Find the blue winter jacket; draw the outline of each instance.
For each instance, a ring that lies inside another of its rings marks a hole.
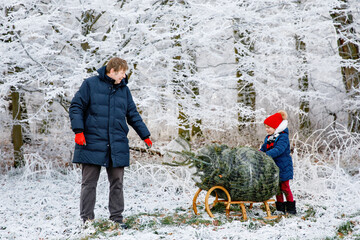
[[[283,132],[281,132],[274,142],[274,146],[271,150],[267,150],[267,140],[269,136],[269,135],[265,137],[265,141],[260,150],[264,152],[269,156],[273,158],[276,164],[279,168],[280,176],[280,181],[286,181],[290,179],[293,179],[293,166],[292,159],[290,153],[290,151],[289,132],[287,127]]]
[[[71,122],[71,126],[74,132],[84,132],[86,143],[86,147],[76,144],[73,163],[83,163],[99,165],[108,167],[110,159],[112,160],[112,167],[118,167],[129,166],[129,148],[127,135],[129,130],[127,123],[132,126],[137,133],[143,140],[149,137],[150,133],[138,112],[127,84],[128,80],[125,77],[120,84],[114,84],[113,80],[105,74],[106,65],[96,71],[100,75],[91,77],[85,80],[71,102],[69,113]]]

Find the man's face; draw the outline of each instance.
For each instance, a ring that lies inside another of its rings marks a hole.
[[[125,79],[126,75],[125,76],[126,71],[121,69],[117,72],[113,70],[115,69],[111,69],[109,73],[107,75],[111,78],[115,80],[115,84],[119,84],[124,77]]]

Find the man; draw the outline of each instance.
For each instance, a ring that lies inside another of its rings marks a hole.
[[[123,182],[124,167],[129,166],[129,150],[127,134],[129,130],[127,124],[131,125],[140,137],[146,143],[147,147],[151,147],[153,142],[149,139],[150,133],[138,112],[129,89],[127,86],[128,80],[125,73],[128,69],[127,61],[117,57],[111,59],[107,65],[97,70],[98,75],[89,78],[84,81],[72,100],[69,110],[72,130],[75,132],[75,143],[76,141],[73,163],[80,163],[82,167],[82,180],[80,202],[80,215],[83,222],[94,219],[94,209],[96,198],[96,191],[97,183],[100,174],[101,166],[106,167],[108,178],[110,184],[109,205],[110,219],[120,224],[124,229],[126,225],[122,223],[123,219],[122,213],[124,209]]]

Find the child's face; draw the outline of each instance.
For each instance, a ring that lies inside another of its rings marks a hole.
[[[265,124],[266,131],[268,135],[270,135],[274,134],[275,130],[275,129]]]

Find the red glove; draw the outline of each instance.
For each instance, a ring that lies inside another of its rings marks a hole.
[[[86,143],[85,138],[83,132],[75,134],[75,142],[79,145],[85,145],[86,147]]]
[[[152,141],[148,138],[143,141],[146,143],[147,148],[151,148],[152,146]]]

